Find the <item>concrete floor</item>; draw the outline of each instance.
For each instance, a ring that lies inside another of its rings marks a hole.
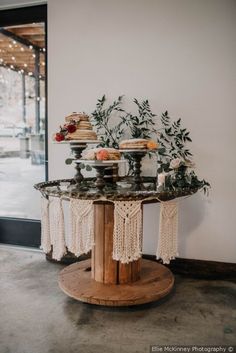
[[[151,345],[165,345],[169,344],[180,345],[236,345],[236,284],[231,282],[199,280],[177,276],[175,291],[167,298],[158,303],[137,307],[120,309],[95,306],[81,303],[67,297],[59,288],[57,284],[57,278],[59,271],[65,266],[47,262],[42,253],[0,246],[0,353],[7,353],[134,353],[148,353]]]

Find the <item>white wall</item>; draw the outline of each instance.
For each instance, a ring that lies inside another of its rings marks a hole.
[[[236,65],[236,20],[236,2],[232,0],[58,0],[49,0],[49,15],[48,19],[49,43],[49,139],[68,113],[80,110],[90,112],[94,109],[97,98],[105,93],[111,100],[124,93],[129,100],[133,97],[150,99],[153,109],[158,114],[167,109],[174,118],[182,117],[185,125],[192,133],[193,142],[192,146],[199,176],[206,178],[212,185],[212,192],[207,200],[200,193],[180,202],[180,240],[179,253],[180,257],[233,262],[236,262],[236,220],[235,211],[236,189],[235,185],[236,171],[235,149],[236,145]],[[70,176],[74,174],[72,167],[64,165],[64,160],[69,152],[67,146],[56,146],[49,143],[49,166],[51,179]],[[154,254],[156,245],[158,221],[158,205],[147,205],[145,209],[144,225],[145,241],[144,252]]]

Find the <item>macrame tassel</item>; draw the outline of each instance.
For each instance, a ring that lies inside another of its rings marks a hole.
[[[94,208],[92,200],[88,200],[70,199],[71,229],[71,233],[68,240],[68,249],[77,256],[88,253],[92,248],[94,244]]]
[[[169,264],[171,259],[173,259],[178,255],[177,244],[178,222],[178,206],[177,202],[173,201],[167,202],[161,202],[160,213],[159,236],[157,252],[157,258],[161,258],[164,264]]]
[[[138,259],[141,257],[142,249],[142,218],[141,201],[114,201],[114,221],[113,244],[113,252],[112,256],[114,260],[119,261],[122,263],[128,263]]]
[[[49,214],[49,205],[50,203],[48,198],[42,196],[41,199],[41,248],[45,253],[49,253],[51,250],[50,227]]]
[[[52,258],[59,261],[63,256],[66,253],[65,236],[64,214],[62,205],[62,201],[59,197],[54,197],[51,201],[50,209],[51,241],[53,248]]]

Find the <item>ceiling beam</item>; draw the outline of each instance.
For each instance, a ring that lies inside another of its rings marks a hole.
[[[34,44],[28,40],[17,35],[3,28],[0,28],[0,33],[1,33],[6,36],[26,46],[31,46],[37,51],[43,51],[41,50],[44,49],[39,46]]]
[[[44,35],[44,31],[43,28],[39,27],[24,27],[12,28],[7,27],[7,31],[8,30],[13,33],[19,36],[24,35],[28,36],[29,35]]]

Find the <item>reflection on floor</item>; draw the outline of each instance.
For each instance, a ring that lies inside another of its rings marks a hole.
[[[1,289],[0,306],[1,327],[0,331],[1,353],[121,353],[148,353],[151,345],[231,345],[236,344],[236,325],[235,320],[236,298],[236,284],[231,282],[199,280],[177,276],[175,292],[160,303],[131,308],[111,308],[87,305],[68,298],[58,287],[57,280],[58,273],[65,266],[46,262],[43,254],[39,252],[34,252],[0,246],[0,285]]]
[[[44,165],[32,165],[30,158],[26,159],[16,158],[0,158],[0,186],[1,202],[4,206],[4,208],[0,208],[0,216],[34,219],[40,219],[40,193],[36,191],[33,187],[34,184],[39,182],[45,180],[45,169]]]

